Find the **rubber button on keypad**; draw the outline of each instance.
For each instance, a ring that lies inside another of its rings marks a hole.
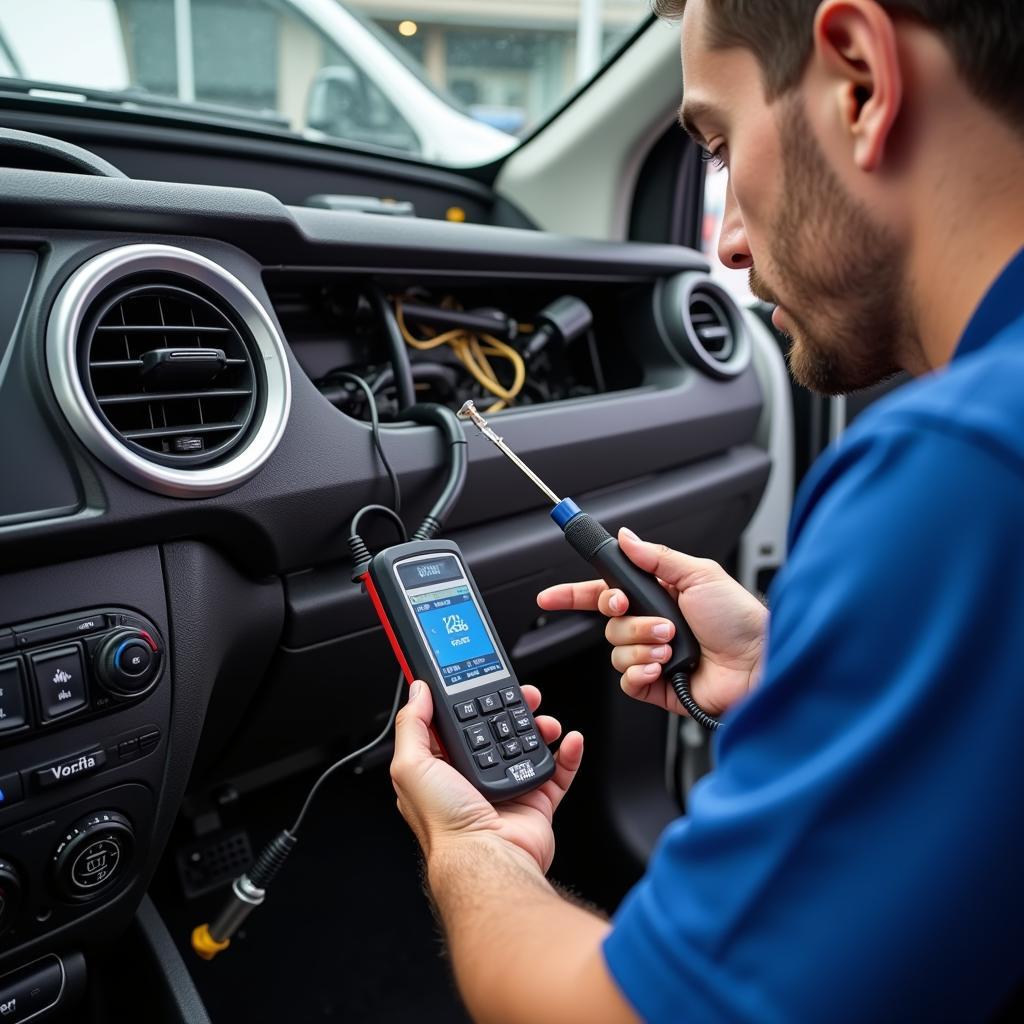
[[[491,739],[485,724],[480,723],[465,730],[466,739],[471,750],[481,750],[490,745]]]
[[[524,710],[518,710],[512,714],[512,719],[517,733],[523,733],[530,732],[533,728],[533,722],[530,715]]]
[[[500,759],[496,750],[492,748],[474,755],[476,762],[481,769],[485,769],[496,766],[500,764]]]
[[[457,704],[453,707],[457,717],[460,721],[467,721],[477,717],[477,711],[474,701],[466,702]]]
[[[507,713],[501,713],[490,720],[490,726],[496,740],[507,740],[513,738],[514,735],[512,723]]]
[[[521,695],[515,687],[508,687],[499,692],[503,703],[507,707],[521,702]]]
[[[502,754],[505,759],[511,759],[520,756],[523,751],[522,745],[518,739],[511,739],[500,744]]]
[[[477,704],[481,714],[485,714],[496,711],[501,710],[501,703],[497,693],[493,693],[477,698]]]
[[[526,752],[531,752],[537,749],[540,744],[539,738],[535,732],[532,732],[520,737],[523,749]]]

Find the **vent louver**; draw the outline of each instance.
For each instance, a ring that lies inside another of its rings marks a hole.
[[[697,339],[710,357],[720,363],[727,363],[732,356],[735,349],[735,337],[733,327],[723,307],[709,294],[703,290],[695,289],[689,299],[689,318]]]
[[[72,273],[53,302],[46,331],[47,366],[54,394],[73,430],[86,447],[108,467],[141,487],[173,497],[196,498],[221,494],[246,482],[263,467],[281,441],[290,411],[291,391],[287,351],[267,310],[237,277],[201,254],[157,243],[116,247],[89,260]]]
[[[119,288],[93,305],[79,340],[92,398],[100,415],[119,438],[145,457],[166,465],[199,466],[225,456],[242,440],[251,422],[258,395],[252,355],[240,329],[218,305],[191,288],[168,283],[142,280]]]
[[[727,291],[701,271],[685,271],[657,283],[650,294],[652,302],[648,320],[642,311],[637,322],[648,325],[648,333],[649,356],[655,364],[666,356],[676,365],[692,367],[715,379],[725,381],[742,375],[749,368],[752,352],[751,336],[745,324],[745,315]]]

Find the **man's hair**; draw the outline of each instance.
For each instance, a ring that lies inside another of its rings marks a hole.
[[[880,5],[894,14],[908,15],[933,28],[944,39],[963,78],[979,98],[1002,113],[1020,132],[1024,130],[1024,15],[1020,0],[878,0]],[[761,66],[767,95],[771,100],[795,86],[800,80],[812,51],[814,15],[822,0],[707,0],[709,44],[715,48],[743,47],[753,52]],[[681,16],[688,0],[652,0],[655,14],[672,20]]]

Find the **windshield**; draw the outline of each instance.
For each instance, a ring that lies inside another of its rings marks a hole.
[[[377,151],[395,152],[450,166],[480,165],[504,155],[596,73],[650,14],[650,0],[348,0],[0,0],[0,90],[83,103],[105,103],[296,133],[317,141],[342,141]]]

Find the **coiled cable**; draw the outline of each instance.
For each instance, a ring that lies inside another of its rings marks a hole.
[[[694,700],[690,691],[690,675],[684,672],[678,672],[673,674],[670,681],[673,689],[681,705],[693,720],[708,731],[715,731],[721,727],[721,721],[704,711]]]

